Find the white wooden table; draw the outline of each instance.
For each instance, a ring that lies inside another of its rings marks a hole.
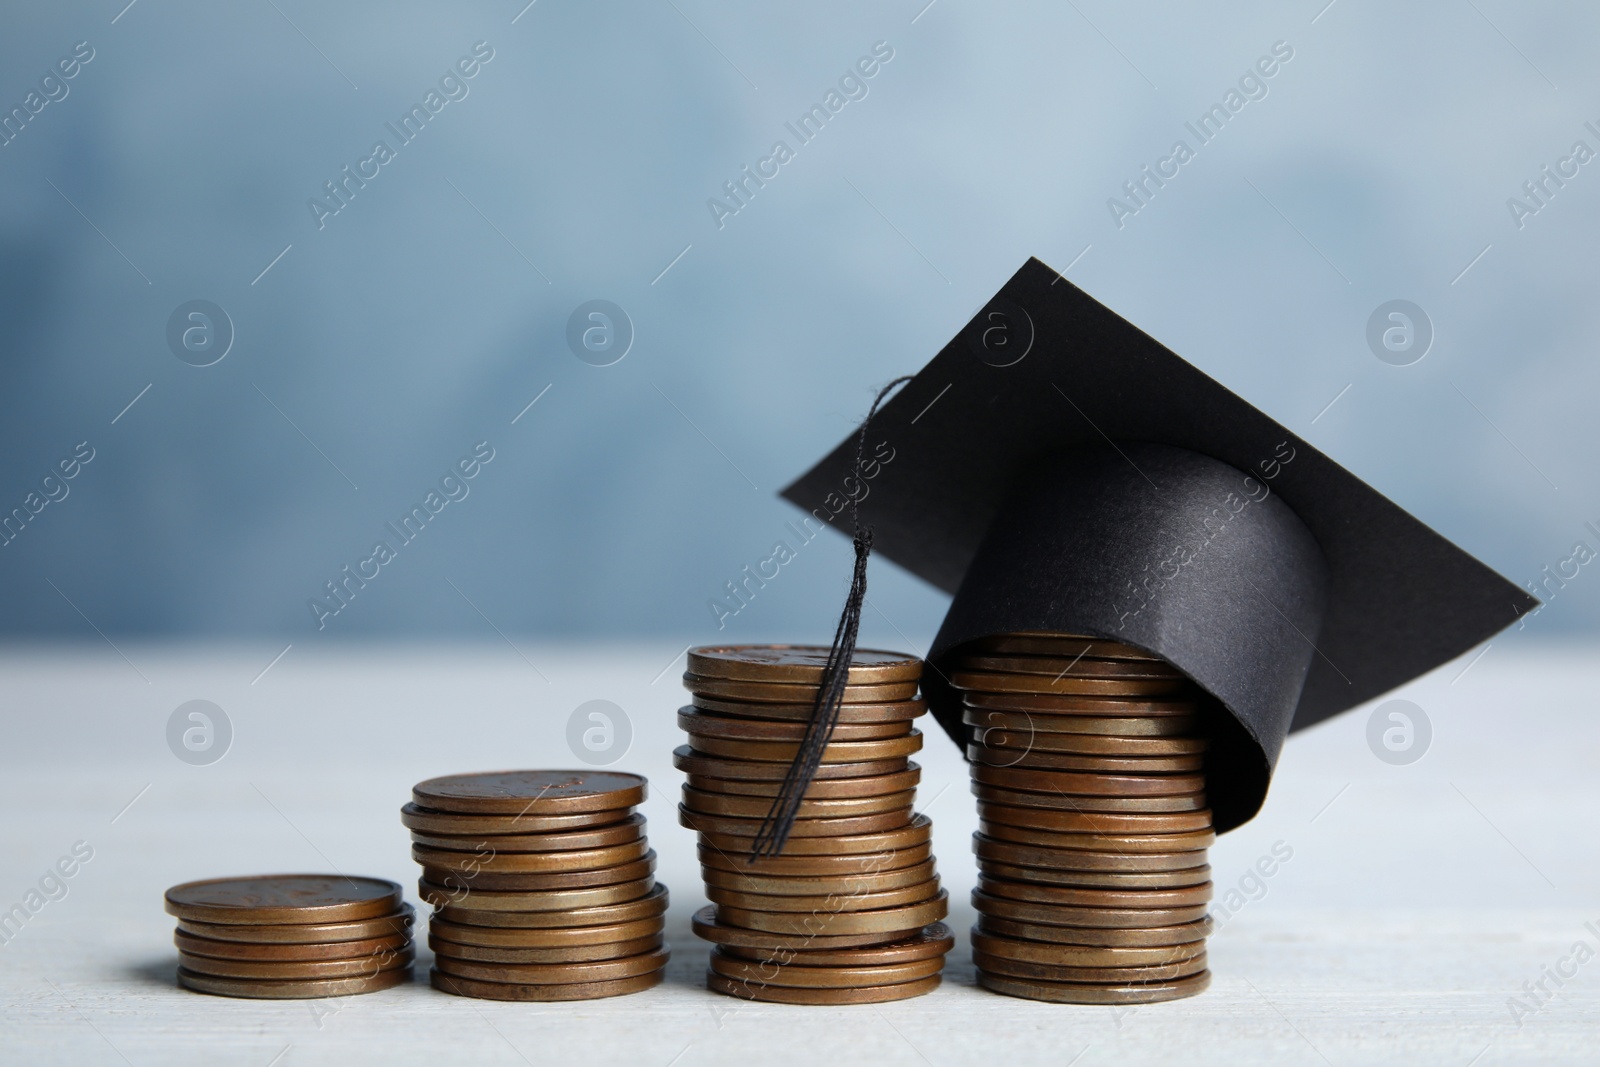
[[[691,833],[675,825],[674,710],[683,701],[670,646],[406,647],[337,652],[297,646],[252,684],[277,648],[179,650],[167,647],[12,649],[0,656],[5,712],[0,754],[0,909],[18,902],[81,840],[94,852],[0,949],[0,1063],[300,1065],[366,1063],[802,1064],[1113,1063],[1435,1064],[1592,1063],[1600,1058],[1600,962],[1576,963],[1575,943],[1600,951],[1600,879],[1595,826],[1600,809],[1600,660],[1590,647],[1545,648],[1505,639],[1454,683],[1465,659],[1404,691],[1430,714],[1434,735],[1428,755],[1410,766],[1387,766],[1367,749],[1365,709],[1291,740],[1263,815],[1212,850],[1219,896],[1245,880],[1256,896],[1223,921],[1211,944],[1212,990],[1196,999],[1135,1009],[1043,1005],[994,995],[974,987],[967,940],[975,815],[956,749],[930,728],[921,789],[960,941],[937,993],[882,1007],[806,1008],[741,1004],[703,989],[706,948],[689,933],[688,915],[702,903]],[[416,873],[397,814],[413,781],[439,773],[510,766],[572,766],[565,721],[580,702],[608,698],[629,712],[636,736],[618,767],[650,776],[649,831],[673,899],[669,928],[675,954],[666,984],[640,995],[584,1004],[510,1005],[446,997],[425,984],[335,1001],[256,1002],[195,995],[174,987],[173,921],[161,909],[162,890],[182,880],[233,873],[333,869],[395,878],[414,892]],[[207,767],[182,764],[165,744],[167,717],[188,699],[210,699],[227,711],[235,734],[227,757]],[[1293,857],[1256,887],[1248,873],[1280,841]]]

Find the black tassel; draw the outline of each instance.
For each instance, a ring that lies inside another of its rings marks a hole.
[[[849,494],[855,557],[850,588],[825,666],[808,728],[772,806],[753,840],[750,861],[779,854],[788,838],[805,795],[817,771],[837,722],[857,641],[866,588],[867,563],[872,543],[872,529],[861,527],[859,503],[865,445],[870,421],[891,391],[912,378],[907,376],[892,381],[880,390],[860,428],[853,471],[859,491]]]

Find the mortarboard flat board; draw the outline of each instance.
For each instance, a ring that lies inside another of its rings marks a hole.
[[[1153,651],[1184,672],[1208,694],[1208,794],[1218,830],[1232,829],[1257,813],[1287,734],[1370,700],[1462,654],[1537,606],[1538,601],[1425,525],[1310,445],[1039,262],[1031,258],[949,344],[871,419],[866,480],[857,475],[855,434],[782,493],[826,523],[849,514],[842,501],[854,494],[877,551],[955,597],[928,657],[923,689],[944,730],[965,749],[971,728],[963,725],[960,695],[948,682],[954,650],[979,637],[1032,630],[1094,635]]]

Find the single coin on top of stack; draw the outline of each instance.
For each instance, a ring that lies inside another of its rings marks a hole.
[[[178,984],[193,991],[246,998],[285,999],[342,996],[382,990],[408,981],[412,975],[411,908],[402,903],[400,885],[387,880],[331,874],[293,874],[225,878],[179,884],[165,892],[165,910],[179,920],[173,937],[179,950]]]
[[[402,821],[412,832],[414,859],[424,867],[419,892],[433,908],[428,942],[436,957],[430,980],[435,988],[461,996],[511,1001],[553,1001],[594,999],[641,991],[660,983],[669,954],[662,937],[669,892],[654,880],[655,852],[649,849],[644,817],[633,810],[646,798],[647,780],[637,775],[605,771],[527,770],[454,775],[427,780],[413,787],[413,802],[402,807]]]
[[[1213,927],[1206,908],[1213,892],[1206,850],[1216,840],[1205,799],[1200,690],[1181,673],[1151,653],[1116,642],[1068,634],[1020,633],[987,637],[965,645],[951,684],[964,693],[964,722],[974,730],[968,753],[981,826],[973,841],[981,878],[972,900],[981,917],[972,934],[979,984],[997,992],[1044,1001],[1097,1004],[1151,1003],[1197,994],[1209,985],[1204,940]]]
[[[759,1001],[810,1004],[868,1003],[905,999],[936,989],[953,937],[941,921],[948,911],[930,848],[931,822],[912,811],[921,769],[907,758],[921,748],[922,736],[911,724],[927,707],[917,696],[922,661],[907,655],[869,650],[854,652],[836,726],[781,854],[750,861],[752,846],[807,732],[829,648],[805,646],[733,646],[693,648],[684,680],[694,699],[677,716],[691,743],[676,750],[674,763],[688,774],[679,811],[681,824],[698,831],[706,896],[714,902],[694,916],[695,933],[714,944],[706,984],[715,991]]]

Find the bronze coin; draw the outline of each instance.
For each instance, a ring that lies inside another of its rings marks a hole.
[[[1171,871],[1128,872],[1118,871],[1079,871],[1014,865],[983,859],[980,863],[980,874],[1013,881],[1088,889],[1126,890],[1183,888],[1209,882],[1211,869],[1207,864]]]
[[[738,740],[759,740],[797,742],[805,738],[810,722],[780,722],[713,715],[688,706],[679,709],[677,719],[679,727],[692,735]],[[909,721],[892,722],[840,723],[834,726],[830,738],[835,741],[879,740],[905,736],[911,728]]]
[[[961,666],[968,671],[983,671],[1063,678],[1125,679],[1183,679],[1183,673],[1160,660],[1131,660],[1080,656],[1028,655],[995,655],[973,654],[963,657]]]
[[[832,651],[828,646],[772,645],[746,645],[742,646],[705,646],[688,650],[687,663],[689,673],[704,677],[820,685]],[[922,660],[902,653],[858,648],[852,654],[846,677],[847,684],[916,682],[922,674]]]
[[[176,929],[198,937],[244,943],[275,944],[319,944],[325,942],[353,941],[410,933],[415,913],[410,905],[402,904],[398,910],[376,918],[334,923],[247,924],[229,923],[213,923],[179,919]]]
[[[985,934],[976,926],[969,932],[974,954],[982,953],[987,957],[1054,966],[1122,968],[1177,963],[1203,956],[1205,951],[1203,939],[1178,945],[1143,947],[1103,947],[1019,940]]]
[[[909,936],[885,943],[865,947],[833,949],[794,949],[764,950],[728,945],[720,945],[715,951],[724,957],[765,964],[780,964],[797,963],[814,966],[874,966],[931,959],[945,956],[954,946],[955,940],[952,932],[943,922],[929,925]]]
[[[1124,929],[1146,929],[1157,927],[1179,925],[1200,920],[1207,915],[1207,904],[1168,908],[1103,908],[1034,903],[992,896],[974,888],[971,897],[974,908],[983,915],[1035,924]]]
[[[1029,798],[1038,797],[1035,807],[1052,815],[1050,828],[1066,832],[1109,834],[1177,833],[1211,829],[1213,825],[1211,810],[1163,813],[1079,811],[1075,797],[1051,797],[1046,794],[1026,794]],[[973,791],[981,800],[990,803],[1003,799],[1007,808],[1019,806],[1012,803],[1016,795],[997,794],[977,787]]]
[[[780,763],[786,766],[792,762],[800,748],[799,743],[730,740],[693,734],[689,736],[693,752],[720,758]],[[824,748],[821,758],[822,763],[859,763],[908,757],[922,748],[923,736],[920,731],[913,729],[903,737],[874,741],[831,742]]]
[[[810,951],[828,951],[885,944],[900,940],[913,931],[869,931],[843,934],[826,929],[826,915],[810,925],[823,932],[786,933],[751,929],[734,925],[719,917],[716,906],[708,905],[693,914],[692,923],[693,932],[702,939],[718,945],[729,945],[762,951],[805,950]]]
[[[805,794],[807,800],[856,798],[882,796],[914,789],[921,781],[920,765],[910,761],[906,770],[893,774],[869,776],[860,778],[815,779],[809,785]],[[685,779],[688,787],[708,793],[765,798],[769,801],[777,796],[783,785],[782,780],[754,781],[719,778],[690,773]]]
[[[1015,882],[989,877],[981,872],[977,888],[987,895],[1025,902],[1058,904],[1081,907],[1122,909],[1153,908],[1170,908],[1202,905],[1212,900],[1213,886],[1209,881],[1193,886],[1164,889],[1107,890],[1045,885],[1027,882]]]
[[[996,729],[1002,732],[1056,734],[1085,734],[1119,737],[1182,737],[1194,735],[1200,728],[1196,717],[1171,716],[1146,718],[1129,716],[1119,717],[1093,717],[1085,715],[1064,715],[1050,716],[1025,712],[1006,712],[991,710],[967,709],[963,714],[962,722],[980,731]]]
[[[1210,971],[1203,971],[1188,977],[1167,981],[1122,986],[1040,981],[1010,978],[979,971],[977,976],[978,984],[993,991],[1016,997],[1056,1003],[1093,1004],[1146,1004],[1173,1000],[1195,995],[1209,987]]]
[[[830,838],[889,831],[908,825],[913,813],[909,806],[873,815],[833,818],[797,818],[790,829],[789,842],[801,838]],[[679,824],[690,829],[721,836],[756,837],[765,820],[759,817],[745,818],[705,815],[679,806]]]
[[[666,885],[657,884],[642,896],[617,900],[614,904],[562,905],[556,910],[512,910],[499,906],[501,902],[495,900],[490,908],[480,907],[478,895],[460,904],[444,904],[434,914],[434,919],[467,926],[510,928],[538,928],[598,926],[629,922],[662,915],[668,907],[669,895]],[[532,895],[544,903],[545,894]],[[525,894],[509,894],[509,896],[529,896]]]
[[[437,941],[445,941],[462,948],[484,948],[526,950],[564,949],[618,944],[661,936],[664,928],[664,918],[659,915],[632,921],[592,926],[565,926],[542,928],[516,928],[471,926],[435,918],[430,924],[429,941],[431,947]],[[459,949],[452,954],[463,955]]]
[[[713,971],[707,971],[707,987],[713,991],[753,1001],[813,1005],[834,1005],[880,1003],[906,999],[926,994],[939,986],[942,976],[938,974],[919,980],[859,988],[822,989],[779,986],[728,978]]]
[[[1055,793],[1083,791],[1062,788],[1063,774],[1074,773],[1067,770],[1041,769],[1022,767],[1003,767],[975,764],[970,768],[973,780],[986,786],[1023,792]],[[1110,760],[1100,757],[1083,758],[1094,762],[1080,771],[1095,776],[1168,779],[1173,778],[1200,778],[1203,782],[1203,775],[1188,775],[1174,774],[1161,768],[1169,761],[1152,759],[1139,761],[1159,765],[1134,773],[1126,774],[1103,769],[1102,765]]]
[[[1022,922],[981,914],[977,928],[985,934],[1041,942],[1071,944],[1098,947],[1149,947],[1182,945],[1203,941],[1213,931],[1213,922],[1209,916],[1196,922],[1164,927],[1118,928],[1067,926]]]
[[[630,978],[607,981],[533,985],[473,980],[444,973],[435,968],[430,971],[430,982],[435,989],[455,995],[483,999],[522,1002],[546,1002],[592,1000],[640,992],[660,984],[664,976],[663,969]]]
[[[471,889],[525,891],[598,887],[639,880],[654,874],[656,867],[656,854],[652,849],[641,859],[614,866],[584,871],[545,873],[479,871],[474,874],[459,873],[448,869],[422,866],[422,878],[451,892],[460,893]]]
[[[789,704],[718,699],[698,694],[693,697],[693,707],[700,711],[763,720],[809,723],[815,715],[814,700]],[[884,703],[844,703],[838,709],[838,723],[870,723],[901,722],[914,719],[926,713],[928,705],[919,699]]]
[[[1201,712],[1203,705],[1195,700],[1179,698],[1121,698],[1077,694],[994,693],[966,691],[961,694],[966,709],[1049,715],[1086,715],[1092,717],[1137,717],[1194,716]]]
[[[547,815],[594,812],[633,807],[643,802],[647,794],[647,781],[638,775],[600,770],[516,770],[449,775],[426,780],[413,787],[413,801],[419,806],[441,812],[473,814]]]
[[[756,986],[766,985],[810,989],[859,989],[915,981],[939,974],[943,968],[943,957],[873,965],[815,966],[796,963],[781,965],[774,962],[754,962],[726,955],[719,949],[712,952],[709,961],[711,971],[726,978]]]
[[[1020,808],[1035,808],[1061,812],[1194,817],[1198,813],[1207,812],[1205,793],[1199,792],[1167,797],[1111,797],[1041,791],[1037,792],[1005,789],[974,782],[969,790],[982,801]],[[1206,824],[1210,825],[1209,815]]]
[[[411,851],[412,858],[421,865],[458,872],[466,877],[480,871],[534,873],[548,873],[605,868],[642,859],[650,851],[647,840],[639,838],[624,844],[600,848],[555,852],[499,852],[488,846],[475,851],[448,850],[413,844]]]
[[[786,841],[782,851],[783,856],[830,856],[872,853],[891,853],[908,846],[923,844],[931,839],[931,821],[924,815],[915,815],[907,825],[886,831],[826,837],[792,836]],[[735,856],[742,852],[748,855],[751,841],[750,837],[701,831],[701,845]]]
[[[236,960],[264,960],[286,962],[301,962],[328,959],[345,959],[370,956],[376,953],[399,950],[410,944],[409,932],[359,940],[324,943],[262,943],[221,940],[196,936],[180,928],[174,932],[174,943],[181,952],[187,955]]]
[[[671,951],[664,947],[640,955],[610,960],[548,964],[507,964],[462,960],[447,956],[436,956],[434,968],[442,974],[469,979],[514,984],[571,984],[616,980],[641,976],[661,969],[668,961]]]
[[[243,960],[197,956],[179,952],[179,965],[183,971],[193,974],[220,977],[278,980],[304,980],[368,976],[387,970],[410,967],[415,953],[408,943],[401,950],[390,950],[362,957],[305,961]]]
[[[688,773],[732,779],[766,781],[781,781],[787,777],[790,767],[786,762],[759,762],[740,759],[723,759],[696,752],[687,745],[674,748],[673,760],[674,766]],[[820,764],[816,772],[816,779],[852,779],[900,773],[908,769],[908,759],[902,757],[851,763]]]
[[[991,693],[1020,693],[1094,695],[1131,697],[1164,695],[1186,693],[1192,689],[1192,684],[1186,678],[1123,678],[1119,679],[1067,677],[1053,678],[1048,675],[1033,675],[957,670],[950,675],[950,685],[957,689]]]
[[[835,855],[784,855],[760,858],[753,863],[749,861],[749,845],[732,853],[702,844],[697,852],[703,868],[755,877],[768,876],[791,877],[857,877],[907,869],[931,859],[931,843],[926,842],[875,852]]]
[[[1101,834],[1063,829],[1057,820],[1075,816],[1071,813],[1059,813],[993,805],[979,801],[979,828],[981,832],[1007,840],[1017,840],[1016,836],[991,833],[990,826],[1001,826],[1008,830],[1023,829],[1050,831],[1054,836],[1047,842],[1037,842],[1051,848],[1127,854],[1184,852],[1207,849],[1215,842],[1215,832],[1209,829],[1175,833]]]
[[[628,807],[558,815],[473,815],[431,811],[409,801],[401,810],[401,824],[412,830],[428,834],[464,836],[560,832],[611,825],[626,819],[633,811]]]
[[[1012,765],[1020,762],[1018,753],[1032,752],[1133,757],[1191,755],[1203,753],[1207,746],[1207,739],[1196,737],[1117,737],[1100,735],[985,729],[981,737],[975,736],[972,743],[991,752],[984,761]]]
[[[939,881],[936,875],[925,881],[901,888],[871,892],[830,893],[818,896],[793,896],[749,893],[709,886],[704,889],[706,898],[719,906],[719,912],[732,916],[737,911],[755,911],[791,915],[803,913],[816,914],[869,912],[918,904],[933,898],[939,893]]]
[[[907,790],[901,793],[857,798],[827,799],[803,799],[797,813],[800,819],[853,817],[878,814],[910,807],[915,799],[915,790]],[[682,791],[683,806],[696,814],[748,818],[764,818],[772,808],[776,798],[762,797],[731,796],[705,792],[685,786]]]
[[[728,924],[776,933],[799,934],[907,933],[944,918],[948,911],[948,894],[942,889],[931,899],[908,905],[867,911],[771,912],[717,905],[717,916]]]
[[[430,936],[429,945],[437,956],[489,964],[541,964],[545,965],[613,960],[659,951],[664,945],[663,935],[657,933],[628,941],[543,948],[506,948],[465,945]]]
[[[355,977],[305,980],[270,980],[229,978],[194,973],[179,967],[176,980],[181,987],[203,993],[253,999],[305,999],[353,995],[373,992],[408,983],[412,977],[411,968],[398,968]]]
[[[815,704],[819,687],[813,684],[771,683],[710,678],[685,672],[682,682],[698,701],[700,697],[761,703],[792,704]],[[918,686],[916,682],[846,685],[842,701],[847,704],[864,703],[894,703],[911,700],[917,696]]]
[[[973,836],[973,852],[982,860],[994,859],[1022,866],[1055,869],[1134,873],[1191,869],[1207,862],[1206,849],[1163,853],[1133,853],[1113,851],[1098,852],[1051,847],[1062,835],[1001,825],[993,825]],[[997,837],[1002,832],[1008,837]]]
[[[1163,964],[1123,967],[1089,967],[1073,965],[1045,964],[994,956],[974,950],[973,961],[979,969],[991,974],[1030,980],[1122,985],[1164,981],[1184,977],[1206,969],[1207,961],[1204,951],[1187,959]]]
[[[469,836],[428,834],[416,831],[411,834],[413,844],[470,853],[491,850],[496,854],[506,853],[570,851],[610,847],[638,841],[646,835],[646,818],[640,814],[634,814],[622,821],[605,826],[570,831],[529,834],[480,835]]]
[[[526,912],[547,912],[596,907],[629,902],[647,896],[657,886],[652,877],[609,886],[576,889],[533,891],[492,891],[471,889],[464,893],[455,892],[426,881],[419,882],[419,894],[424,901],[437,907],[457,907],[485,911]]]
[[[1113,659],[1162,661],[1158,655],[1124,643],[1089,635],[1037,632],[1018,632],[979,638],[963,646],[963,650],[1005,655],[1090,656]]]
[[[871,893],[904,888],[926,881],[935,875],[935,862],[931,859],[914,866],[873,873],[859,873],[834,876],[789,876],[755,875],[702,866],[703,881],[706,887],[745,893],[804,897],[837,894]]]
[[[388,916],[401,908],[401,886],[385,879],[321,874],[289,874],[223,878],[185,883],[166,890],[164,910],[180,919],[199,922],[245,924],[336,923]]]
[[[1122,775],[1165,774],[1203,771],[1205,765],[1204,756],[1200,754],[1164,757],[1095,755],[1070,753],[1049,753],[1031,750],[1006,750],[999,746],[991,747],[969,743],[965,753],[972,766],[975,778],[983,771],[1015,769],[1020,770],[1063,770]]]
[[[1121,796],[1172,796],[1196,793],[1205,789],[1205,775],[1120,775],[1051,771],[1032,771],[1009,769],[1006,788],[1023,789],[1017,783],[1034,783],[1024,790],[1049,794]],[[983,785],[975,788],[1001,788],[997,786]]]

